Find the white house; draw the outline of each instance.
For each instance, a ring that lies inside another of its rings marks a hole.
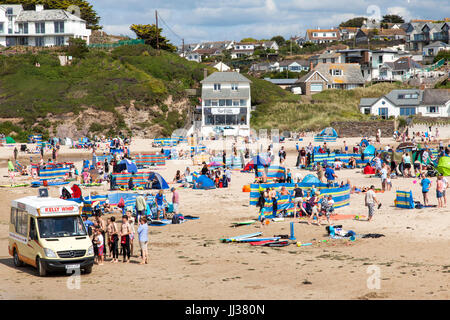
[[[320,29],[308,29],[306,32],[305,41],[308,42],[312,42],[318,44],[323,43],[327,43],[341,40],[341,36],[340,31],[339,29],[322,29],[318,28]]]
[[[36,5],[34,10],[23,10],[22,5],[0,5],[0,45],[5,46],[23,45],[28,46],[56,46],[67,45],[69,38],[80,38],[84,40],[89,44],[89,38],[91,34],[91,30],[86,28],[86,21],[64,10],[60,9],[44,10],[44,5]]]
[[[418,63],[410,57],[402,57],[393,62],[386,62],[379,66],[379,80],[400,81],[407,81],[416,74],[422,71],[424,67]]]
[[[251,81],[237,72],[215,72],[201,81],[202,87],[202,123],[201,130],[202,134],[207,136],[216,133],[224,132],[225,127],[230,134],[231,130],[235,136],[249,136],[250,132],[251,93],[250,88]]]
[[[287,70],[291,72],[296,72],[309,71],[309,65],[308,61],[304,60],[285,60],[278,63],[280,73],[281,72],[285,72]]]
[[[234,59],[240,58],[252,55],[254,52],[256,45],[255,43],[245,43],[238,42],[240,43],[235,43],[234,46],[233,50],[231,52],[231,58]]]
[[[420,114],[424,116],[433,117],[446,117],[450,116],[450,91],[446,89],[427,89],[423,90],[413,89],[407,89],[403,90],[394,90],[386,95],[379,98],[362,98],[359,105],[361,113],[376,115],[385,118],[392,116],[396,117],[401,116],[407,116]]]
[[[432,43],[423,47],[423,56],[426,57],[434,57],[442,50],[450,50],[450,45],[445,43],[441,41],[436,41]]]

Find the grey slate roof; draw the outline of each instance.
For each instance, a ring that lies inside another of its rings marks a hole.
[[[77,21],[84,21],[84,20],[68,12],[61,9],[54,9],[50,10],[45,10],[38,12],[30,10],[22,11],[19,15],[16,20],[17,22],[38,21],[64,21],[68,20]]]
[[[318,71],[325,77],[329,80],[329,83],[350,84],[364,84],[365,81],[362,75],[361,69],[359,64],[353,63],[319,63],[314,70]],[[343,70],[343,76],[334,76],[330,74],[330,69],[339,69]]]
[[[405,70],[405,71],[413,69],[423,69],[423,66],[409,57],[402,57],[404,58],[400,58],[393,62],[389,62],[383,63],[388,66],[393,70],[396,71]]]
[[[375,102],[379,100],[379,98],[361,98],[360,103],[360,107],[371,107]]]
[[[424,50],[426,48],[430,48],[437,47],[437,48],[441,47],[445,47],[446,48],[450,47],[450,45],[447,44],[441,41],[436,41],[428,45],[424,46]]]
[[[202,98],[203,100],[208,99],[248,99],[250,96],[250,89],[248,88],[239,88],[239,90],[235,91],[234,91],[230,89],[222,89],[219,91],[215,91],[212,89],[202,89]]]
[[[203,83],[216,83],[231,82],[233,83],[238,82],[242,82],[251,83],[251,81],[239,73],[237,72],[215,72],[200,82]]]
[[[291,85],[295,84],[298,79],[297,78],[289,79],[275,79],[265,78],[263,79],[277,85]]]
[[[450,101],[450,89],[425,89],[423,93],[423,99],[422,104],[425,105],[443,105]]]
[[[385,96],[385,97],[395,105],[398,106],[419,106],[422,100],[422,95],[423,91],[416,89],[405,89],[403,90],[393,90]],[[412,94],[416,94],[414,93],[418,94],[418,98],[414,99],[399,99],[399,95]]]

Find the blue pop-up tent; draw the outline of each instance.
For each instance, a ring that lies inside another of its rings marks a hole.
[[[317,176],[310,174],[306,175],[302,181],[302,183],[321,183],[321,182],[318,178]]]
[[[154,181],[152,185],[152,189],[169,189],[169,186],[163,177],[158,173],[154,172],[150,172],[148,180],[150,181]]]
[[[123,165],[124,163],[126,166],[126,170],[130,173],[137,173],[138,171],[138,169],[135,163],[134,163],[130,160],[126,159],[123,159],[119,164]]]
[[[200,175],[196,180],[194,184],[194,189],[214,189],[216,188],[214,183],[211,179],[204,175]]]
[[[370,145],[365,148],[363,153],[365,154],[363,155],[374,155],[376,150],[376,148],[372,145]]]

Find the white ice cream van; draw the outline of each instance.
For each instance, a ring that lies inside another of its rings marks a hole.
[[[27,264],[36,267],[39,275],[44,276],[50,271],[64,271],[72,274],[74,269],[86,273],[91,273],[94,262],[94,252],[92,244],[81,217],[82,206],[74,202],[55,198],[30,196],[12,201],[9,232],[9,243],[8,247],[9,253],[13,257],[15,266],[19,267]]]

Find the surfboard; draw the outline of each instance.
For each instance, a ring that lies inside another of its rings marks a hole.
[[[287,246],[289,245],[289,241],[274,241],[266,243],[265,242],[264,246],[275,247],[282,247]]]
[[[193,216],[187,215],[189,216],[184,216],[185,219],[190,220],[196,220],[201,218]]]
[[[233,221],[232,226],[236,226],[234,227],[239,226],[250,225],[256,222],[256,220],[250,220],[248,221],[234,222]]]
[[[173,223],[172,222],[171,220],[170,220],[165,219],[161,220],[151,220],[148,224],[148,225],[153,226],[165,226]]]
[[[255,238],[241,239],[235,240],[238,242],[250,242],[267,241],[273,241],[281,239],[278,237],[270,237],[268,238]]]
[[[5,188],[13,188],[22,187],[26,187],[30,185],[28,184],[17,184],[15,185],[0,185],[0,187]]]
[[[221,240],[219,241],[226,242],[230,242],[237,241],[241,239],[252,238],[262,235],[262,232],[258,232],[256,233],[248,234],[234,237],[228,238],[219,239]]]
[[[249,243],[253,246],[262,246],[266,244],[266,243],[273,242],[270,240],[265,240],[267,241],[263,241],[251,242]]]

